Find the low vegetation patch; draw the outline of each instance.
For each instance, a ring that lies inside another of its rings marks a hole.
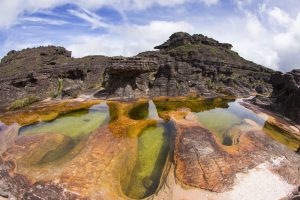
[[[10,104],[12,105],[9,106],[9,110],[16,110],[32,104],[33,103],[38,102],[36,101],[40,101],[41,100],[37,97],[32,95],[25,98],[21,99],[19,99],[17,100]]]

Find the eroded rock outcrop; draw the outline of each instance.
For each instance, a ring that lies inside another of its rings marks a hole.
[[[268,93],[272,90],[269,81],[272,70],[243,59],[235,52],[231,50],[231,44],[222,43],[202,35],[190,35],[186,33],[174,33],[166,43],[156,47],[159,51],[152,51],[141,53],[131,58],[119,57],[91,56],[76,59],[71,57],[71,52],[61,47],[49,46],[10,52],[1,60],[0,67],[0,109],[16,109],[33,102],[48,98],[65,97],[75,97],[86,92],[98,90],[95,97],[108,98],[137,98],[143,96],[173,96],[196,95],[201,96],[230,95],[243,96],[255,93]]]
[[[278,72],[274,73],[271,77],[270,81],[273,87],[273,91],[271,97],[268,98],[264,97],[257,97],[250,101],[253,103],[262,107],[278,113],[283,115],[295,121],[296,122],[300,123],[300,72],[299,68],[285,74]]]
[[[267,93],[271,91],[270,85],[268,84],[272,70],[266,68],[262,66],[257,65],[242,58],[235,52],[231,50],[231,44],[222,43],[202,35],[190,35],[187,33],[174,33],[168,41],[155,48],[160,50],[141,53],[134,58],[121,60],[106,69],[107,85],[104,87],[108,88],[106,93],[104,92],[107,97],[126,97],[129,93],[131,97],[146,96],[180,96],[193,95],[212,96],[218,94],[234,95],[239,96],[249,95],[253,93]],[[124,67],[124,63],[136,66],[135,69],[135,74],[130,73],[126,70],[134,68],[132,67]],[[119,69],[118,78],[111,72],[116,70]],[[120,80],[127,80],[126,84],[120,84]],[[139,66],[144,66],[142,70],[138,70]],[[123,91],[116,93],[113,91]],[[110,88],[114,88],[112,92]],[[135,62],[139,60],[138,64]]]
[[[0,109],[10,108],[13,109],[23,106],[20,104],[26,104],[45,99],[49,97],[53,98],[66,96],[75,97],[81,93],[81,92],[101,85],[105,68],[108,62],[108,58],[101,56],[86,57],[81,59],[76,59],[71,57],[71,52],[61,47],[47,46],[49,47],[41,47],[19,51],[11,51],[1,60],[0,67],[0,85],[1,89],[0,98]]]

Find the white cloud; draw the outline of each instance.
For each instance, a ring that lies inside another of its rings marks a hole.
[[[270,19],[271,23],[275,23],[281,26],[285,27],[289,27],[291,25],[292,21],[289,16],[289,15],[279,8],[277,7],[275,7],[273,8],[268,11],[269,21]]]
[[[85,9],[76,10],[72,9],[71,8],[68,12],[73,15],[86,21],[91,24],[92,29],[100,28],[102,27],[106,27],[109,26],[105,23],[103,21],[101,17]]]
[[[212,5],[216,4],[220,0],[108,0],[110,1],[104,0],[25,0],[0,0],[0,28],[7,28],[14,24],[17,21],[18,17],[22,16],[25,12],[32,13],[43,10],[45,10],[61,5],[68,3],[77,5],[81,8],[91,10],[100,8],[104,6],[108,6],[116,8],[118,10],[138,10],[145,9],[156,4],[162,6],[173,6],[178,5],[189,2],[201,2],[207,5]],[[77,17],[81,17],[97,26],[97,22],[93,15],[92,19],[91,16],[85,12],[75,13],[79,16]]]
[[[52,25],[64,25],[68,23],[67,21],[61,20],[57,20],[44,18],[38,17],[22,17],[17,23],[27,22],[42,23]]]
[[[156,45],[158,45],[167,40],[170,35],[175,32],[180,31],[185,31],[190,32],[194,30],[188,23],[184,22],[175,22],[157,21],[153,21],[146,25],[137,25],[127,26],[127,25],[112,27],[108,33],[104,35],[98,36],[94,36],[86,35],[75,37],[71,37],[69,41],[70,44],[65,47],[72,51],[72,56],[79,57],[96,54],[100,55],[117,56],[121,55],[126,56],[132,56],[143,51],[150,50]]]
[[[237,7],[241,10],[244,11],[244,7],[252,3],[252,0],[232,0],[235,4],[236,2]]]
[[[67,2],[67,0],[46,0],[42,1],[34,0],[26,0],[26,2],[23,0],[1,0],[0,3],[0,28],[5,28],[9,27],[15,23],[18,17],[22,15],[26,12],[31,13],[33,13],[39,10],[52,8],[56,6],[61,5]]]
[[[195,31],[203,33],[223,42],[230,42],[233,46],[233,50],[237,51],[242,57],[260,64],[274,69],[278,69],[278,60],[279,58],[277,52],[273,49],[272,42],[272,37],[270,37],[269,33],[259,20],[256,15],[247,11],[244,16],[238,17],[235,16],[226,18],[221,21],[217,23],[209,24],[203,25],[205,24],[198,24],[197,27],[205,27],[205,29],[199,29]]]
[[[218,3],[220,1],[218,0],[201,0],[201,2],[202,2],[208,6],[214,5]]]
[[[294,68],[298,68],[300,69],[300,20],[300,13],[299,13],[296,19],[292,20],[291,24],[285,31],[275,34],[273,38],[274,48],[278,52],[280,56],[280,59],[279,63],[281,67],[282,65],[282,69],[287,71],[292,69]]]

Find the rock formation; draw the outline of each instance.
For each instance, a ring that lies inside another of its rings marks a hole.
[[[273,91],[271,97],[268,98],[264,97],[258,97],[250,101],[255,104],[281,114],[299,123],[300,121],[300,70],[296,69],[284,74],[280,72],[277,72],[272,75],[270,81],[273,87]]]
[[[30,103],[48,98],[63,97],[75,97],[92,89],[98,91],[95,97],[108,98],[135,98],[143,96],[178,96],[189,95],[212,96],[221,94],[243,96],[253,93],[267,93],[271,91],[271,86],[269,82],[272,70],[241,58],[236,52],[232,51],[230,44],[222,43],[202,35],[191,35],[179,32],[172,35],[168,41],[157,47],[158,51],[143,52],[133,57],[118,57],[90,56],[76,59],[71,57],[71,52],[61,47],[49,46],[10,52],[1,60],[0,67],[0,109],[14,109]]]
[[[186,33],[174,33],[166,43],[156,47],[159,51],[144,52],[132,58],[125,58],[113,59],[111,64],[105,71],[104,85],[106,89],[99,92],[98,96],[113,97],[118,97],[159,96],[183,96],[193,94],[205,96],[210,96],[216,94],[223,94],[240,96],[247,95],[255,92],[262,93],[269,92],[271,87],[268,84],[272,70],[266,68],[245,60],[232,50],[230,44],[224,44],[202,35],[190,35]]]
[[[68,51],[61,47],[49,46],[23,50],[18,52],[14,51],[9,52],[1,61],[0,68],[0,84],[1,90],[0,97],[1,109],[11,107],[13,102],[17,100],[21,101],[36,101],[45,99],[49,97],[74,96],[78,95],[80,92],[101,84],[104,71],[106,66],[108,65],[109,59],[103,56],[86,57],[81,59],[77,59],[71,58],[71,52]]]

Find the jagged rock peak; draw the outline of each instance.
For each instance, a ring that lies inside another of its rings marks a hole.
[[[58,56],[71,57],[71,51],[66,50],[64,47],[54,46],[39,46],[41,47],[29,48],[18,51],[14,50],[8,52],[6,56],[4,56],[1,60],[1,64],[7,63],[13,60],[21,59],[25,57],[38,57],[36,56],[44,57],[48,56],[49,57]]]
[[[213,39],[208,37],[201,34],[197,34],[191,35],[185,32],[179,32],[172,34],[170,37],[166,42],[161,45],[155,47],[155,49],[163,50],[164,49],[169,49],[184,45],[195,45],[200,44],[207,45],[224,48],[227,49],[231,49],[232,47],[232,45],[227,43],[221,43],[216,40]]]

